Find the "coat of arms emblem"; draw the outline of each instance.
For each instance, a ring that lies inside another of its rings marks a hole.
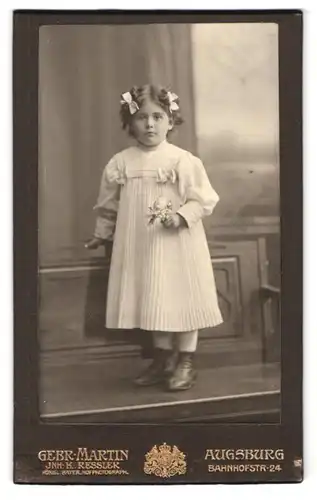
[[[182,475],[186,473],[186,455],[179,450],[177,446],[172,447],[164,443],[159,446],[155,445],[145,456],[144,472],[147,474],[165,478],[171,477],[177,475]]]

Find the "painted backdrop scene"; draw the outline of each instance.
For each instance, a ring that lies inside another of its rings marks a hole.
[[[280,422],[280,323],[279,319],[280,287],[278,26],[270,23],[222,23],[218,24],[86,25],[44,26],[40,28],[39,53],[39,315],[38,334],[40,353],[39,401],[42,420],[49,422]],[[111,157],[131,144],[131,140],[122,129],[119,115],[120,95],[134,86],[148,82],[169,86],[179,97],[185,124],[172,132],[169,141],[199,157],[220,200],[211,216],[203,220],[214,270],[218,300],[224,321],[220,326],[201,330],[195,360],[198,376],[196,384],[189,390],[176,393],[165,392],[161,387],[136,388],[132,381],[149,362],[140,331],[118,333],[105,328],[105,311],[110,259],[103,247],[89,252],[84,244],[93,234],[96,215],[94,211],[103,169]]]

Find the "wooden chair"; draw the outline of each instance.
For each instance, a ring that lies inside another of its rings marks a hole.
[[[269,262],[267,256],[266,245],[266,241],[265,237],[261,237],[258,241],[261,286],[260,287],[260,297],[263,326],[262,351],[262,359],[263,363],[280,361],[280,344],[281,340],[280,335],[281,333],[280,316],[281,292],[279,288],[271,285],[269,282],[269,274],[268,270],[269,266]]]

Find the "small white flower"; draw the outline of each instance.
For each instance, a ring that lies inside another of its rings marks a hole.
[[[153,207],[149,207],[149,224],[153,224],[157,218],[160,222],[164,222],[170,214],[172,211],[172,203],[162,196],[160,196],[160,197],[156,199],[152,206]]]

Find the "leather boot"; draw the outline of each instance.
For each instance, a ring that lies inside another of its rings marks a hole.
[[[170,391],[178,391],[190,389],[194,384],[197,377],[197,373],[193,366],[193,361],[194,353],[184,352],[180,352],[178,362],[175,371],[167,381],[167,389]]]
[[[156,348],[154,351],[154,356],[153,360],[149,366],[134,380],[134,383],[139,386],[150,386],[159,384],[164,381],[165,381],[167,377],[171,376],[174,367],[172,362],[173,356],[173,351],[171,350],[160,349]]]

